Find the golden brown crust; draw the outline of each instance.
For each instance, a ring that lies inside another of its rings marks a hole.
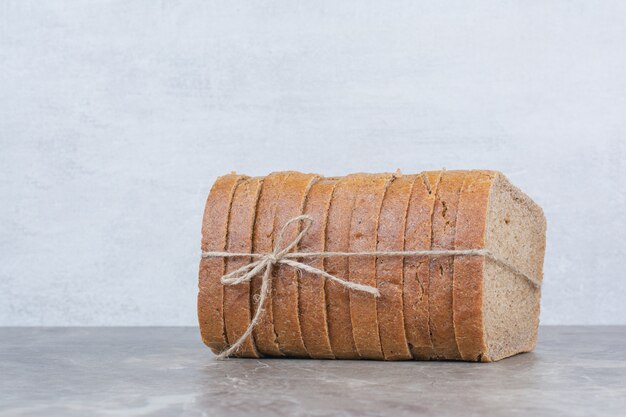
[[[378,287],[382,295],[379,299],[353,291],[318,276],[280,265],[274,268],[270,293],[259,324],[235,355],[245,357],[286,356],[357,359],[461,359],[471,361],[490,361],[532,349],[535,340],[538,314],[538,294],[529,290],[529,284],[503,270],[493,269],[495,264],[481,256],[382,257],[358,256],[299,259],[340,278]],[[202,226],[202,251],[271,253],[280,230],[288,220],[302,213],[312,216],[315,222],[296,250],[307,252],[350,252],[437,249],[487,249],[531,275],[540,275],[545,241],[545,220],[540,209],[496,171],[425,172],[417,176],[382,174],[356,174],[338,179],[320,179],[316,175],[293,172],[275,173],[261,179],[232,174],[218,178],[207,199]],[[203,341],[217,354],[233,344],[250,324],[252,313],[257,306],[262,275],[257,275],[250,283],[224,287],[219,277],[251,262],[251,257],[202,258],[200,264],[198,314]],[[294,224],[285,237],[284,245],[298,233],[300,225]]]
[[[339,359],[356,359],[360,357],[355,347],[350,314],[350,302],[349,293],[347,289],[332,281],[326,281],[326,288],[327,315],[329,336],[334,356]],[[326,243],[326,252],[345,252],[349,250],[350,238],[350,227],[353,203],[356,191],[350,184],[350,176],[340,178],[333,193],[328,215]],[[325,270],[330,274],[342,279],[348,279],[348,260],[344,257],[330,257],[324,259]]]
[[[410,350],[415,359],[429,359],[433,354],[429,323],[429,261],[428,257],[406,257],[404,261],[403,294],[403,303],[405,327]],[[427,250],[431,249],[432,221],[436,192],[441,176],[441,171],[423,173],[416,177],[412,188],[406,220],[404,249],[408,251]]]
[[[350,177],[350,184],[356,191],[356,198],[354,203],[351,221],[349,246],[350,252],[363,252],[376,250],[379,215],[386,189],[393,180],[393,174],[358,174]],[[369,294],[356,291],[349,291],[351,318],[355,345],[360,357],[368,359],[383,359],[376,308],[377,300]],[[349,281],[376,287],[376,258],[372,256],[349,257]]]
[[[200,262],[198,304],[198,315],[201,334],[204,343],[211,348],[214,353],[218,353],[226,349],[228,342],[225,330],[223,310],[223,286],[219,280],[224,273],[225,263],[225,258],[202,258]],[[206,202],[202,227],[202,240],[201,247],[202,251],[224,251],[226,247],[229,215],[233,195],[239,183],[244,180],[245,176],[230,174],[218,178],[212,187]]]
[[[291,267],[282,265],[278,265],[274,270],[272,282],[272,306],[274,318],[274,325],[280,350],[289,357],[310,357],[305,347],[301,331],[298,310],[298,272]],[[283,226],[291,219],[302,214],[307,194],[311,186],[320,177],[313,174],[304,174],[293,172],[286,179],[281,189],[280,204],[276,206],[274,221],[274,239],[275,243]],[[283,246],[294,240],[300,231],[300,224],[293,224],[284,235]]]
[[[325,278],[306,272],[302,272],[299,282],[299,305],[300,321],[304,343],[311,357],[319,359],[330,359],[334,358],[329,336],[326,311]],[[308,232],[303,238],[300,245],[300,252],[320,252],[326,250],[326,229],[328,213],[333,191],[337,183],[336,179],[322,178],[312,186],[307,197],[304,213],[312,217],[314,221]],[[324,263],[323,258],[309,258],[300,261],[307,263],[316,268],[323,269]]]
[[[290,176],[291,172],[276,172],[265,177],[258,202],[253,237],[253,253],[268,253],[273,250],[274,230],[274,217],[286,179]],[[272,306],[273,301],[271,295],[266,300],[259,322],[254,329],[253,334],[257,349],[262,355],[278,357],[284,356],[279,347],[274,327],[274,320]],[[262,279],[261,275],[256,275],[251,282],[252,306],[253,312],[257,309]]]
[[[378,257],[376,267],[376,282],[381,295],[377,300],[377,310],[381,344],[385,360],[402,360],[413,359],[407,341],[403,316],[403,269],[404,259],[400,257]],[[395,179],[388,188],[383,201],[379,219],[377,251],[387,252],[404,250],[404,237],[407,212],[412,189],[416,176],[400,176]]]
[[[453,257],[449,256],[435,257],[430,260],[429,295],[429,306],[430,328],[436,358],[449,359],[460,359],[454,333],[452,295]],[[459,196],[465,173],[464,171],[444,171],[441,181],[437,190],[433,220],[432,249],[454,249],[454,238],[456,222],[456,215]]]
[[[483,316],[483,286],[485,261],[485,257],[457,256],[454,261],[453,299],[454,324],[457,343],[461,357],[465,360],[473,361],[488,360],[484,355],[487,351],[484,329]],[[478,249],[485,247],[486,227],[490,192],[494,177],[490,171],[470,171],[465,178],[459,201],[456,226],[455,247],[459,249]]]
[[[263,180],[262,178],[251,178],[240,183],[235,192],[231,207],[228,228],[228,238],[227,251],[245,253],[252,251],[252,236],[258,199]],[[240,338],[250,324],[252,314],[250,302],[250,282],[244,282],[234,286],[224,286],[224,319],[228,341],[232,344]],[[233,356],[256,358],[260,356],[257,350],[252,335],[246,339],[237,352]],[[226,272],[232,272],[251,262],[251,258],[226,258]]]

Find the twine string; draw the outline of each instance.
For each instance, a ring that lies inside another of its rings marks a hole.
[[[413,256],[427,256],[431,257],[454,256],[483,256],[529,281],[534,287],[539,288],[541,284],[539,279],[527,275],[506,261],[496,257],[486,249],[457,249],[449,250],[445,249],[406,251],[335,252],[290,252],[297,246],[315,221],[310,216],[302,215],[290,219],[282,228],[271,253],[246,253],[213,251],[209,252],[202,252],[202,258],[224,258],[245,257],[256,259],[250,263],[221,277],[220,282],[224,285],[238,285],[252,280],[252,278],[262,273],[261,286],[257,306],[251,321],[243,334],[227,349],[219,354],[217,358],[222,360],[238,350],[260,321],[271,286],[272,271],[276,265],[286,265],[295,269],[311,273],[332,281],[346,288],[379,297],[380,293],[378,289],[374,287],[344,280],[310,265],[294,260],[294,258],[315,258],[369,256],[382,257]],[[297,222],[302,222],[304,226],[298,235],[288,244],[283,248],[284,237],[290,226]]]

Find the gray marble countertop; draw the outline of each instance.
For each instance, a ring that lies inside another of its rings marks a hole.
[[[565,416],[626,415],[626,327],[542,327],[536,352],[516,356],[496,363],[332,361],[270,359],[266,360],[238,359],[217,361],[201,342],[196,328],[154,328],[0,328],[0,416],[161,416],[176,415],[201,416],[227,415],[284,416],[312,415],[317,416],[403,416],[408,415],[475,416],[492,415]]]

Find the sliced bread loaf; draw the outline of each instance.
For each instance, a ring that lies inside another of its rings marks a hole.
[[[492,361],[533,349],[536,344],[545,240],[546,220],[540,207],[496,171],[432,171],[415,176],[354,174],[338,179],[320,179],[314,175],[291,172],[274,173],[262,179],[233,174],[220,177],[211,189],[203,215],[202,252],[270,253],[285,222],[304,212],[315,220],[296,251],[313,252],[350,252],[438,250],[470,250],[474,253],[391,256],[362,255],[349,257],[340,254],[301,259],[341,279],[377,287],[382,295],[377,299],[299,269],[298,265],[276,258],[268,296],[252,336],[239,345],[239,339],[251,323],[251,316],[258,306],[262,273],[230,287],[221,285],[221,276],[251,262],[250,256],[226,256],[221,253],[205,253],[200,264],[198,314],[203,341],[217,353],[236,343],[236,355],[248,357],[281,356],[357,359],[430,359]],[[297,235],[300,225],[296,224],[286,232],[283,248]]]

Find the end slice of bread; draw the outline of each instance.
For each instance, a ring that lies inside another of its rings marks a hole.
[[[457,343],[461,355],[464,360],[489,362],[532,350],[536,343],[539,320],[540,289],[523,275],[541,280],[545,247],[546,221],[542,209],[520,190],[509,182],[502,173],[491,171],[471,171],[465,179],[460,197],[455,242],[456,249],[484,248],[491,252],[495,258],[505,261],[522,274],[502,266],[489,258],[456,256],[455,260],[453,297],[454,324]]]
[[[227,251],[244,253],[252,251],[252,237],[258,199],[262,184],[263,178],[256,177],[245,180],[238,185],[232,200],[228,225]],[[250,296],[250,282],[244,282],[238,285],[223,287],[224,297],[224,320],[227,337],[230,344],[234,343],[244,334],[252,319]],[[233,356],[258,358],[260,355],[251,334],[241,345],[240,349],[234,352]],[[225,272],[230,273],[251,262],[252,258],[227,258]]]
[[[200,262],[199,277],[198,310],[198,316],[202,339],[216,354],[226,349],[229,343],[225,329],[223,303],[224,290],[219,278],[224,274],[226,262],[225,258],[202,258]],[[205,207],[202,226],[202,236],[201,247],[202,251],[224,251],[227,245],[229,216],[234,193],[240,182],[244,181],[247,177],[242,175],[228,174],[217,179],[210,191]]]

